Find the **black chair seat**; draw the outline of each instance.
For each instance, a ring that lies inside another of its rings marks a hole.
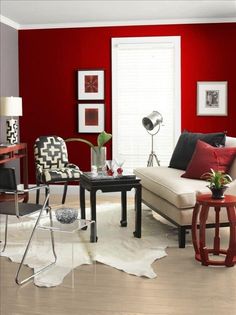
[[[24,203],[18,203],[19,211],[19,216],[25,216],[41,210],[42,206],[43,205],[38,204]],[[9,215],[16,215],[15,204],[14,202],[0,202],[0,214]]]

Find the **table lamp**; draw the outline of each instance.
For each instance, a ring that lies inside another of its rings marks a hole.
[[[17,120],[12,117],[17,117],[22,116],[22,98],[20,97],[14,97],[10,96],[12,97],[1,97],[0,110],[0,116],[5,116],[10,118],[6,120],[6,131],[7,135],[6,138],[8,143],[11,144],[16,144],[18,141],[18,124]]]
[[[153,136],[157,134],[158,133],[160,129],[160,125],[163,121],[163,118],[161,114],[157,111],[153,111],[151,114],[146,117],[145,116],[142,120],[142,123],[144,127],[151,136],[152,136],[151,141],[151,152],[148,159],[147,166],[153,166],[153,160],[155,159],[157,163],[158,166],[160,166],[160,162],[157,157],[153,149]]]

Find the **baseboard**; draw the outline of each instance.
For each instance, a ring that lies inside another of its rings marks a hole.
[[[64,185],[50,185],[50,194],[55,194],[62,195],[63,193]],[[80,188],[79,185],[68,185],[67,195],[78,195],[79,197],[79,192]],[[109,192],[110,195],[114,195],[115,196],[120,195],[120,192]],[[97,192],[97,194],[101,194],[102,193],[99,189]],[[35,186],[35,184],[30,184],[29,187]],[[135,194],[134,193],[133,189],[130,193],[129,191],[128,193]],[[89,192],[85,191],[86,194],[89,194],[87,193]]]
[[[50,185],[50,194],[63,194],[64,185]],[[78,195],[79,193],[79,186],[73,185],[68,185],[68,187],[67,194],[70,195],[68,194],[74,195]],[[30,184],[29,187],[32,187],[36,185],[37,184]],[[22,185],[18,185],[18,187],[20,186],[24,186]]]

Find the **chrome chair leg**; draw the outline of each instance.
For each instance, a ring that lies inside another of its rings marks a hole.
[[[4,252],[7,244],[7,240],[8,226],[8,215],[6,215],[5,222],[5,231],[4,236],[5,234],[4,239],[4,243],[3,247],[0,252],[0,253]]]
[[[21,270],[28,252],[29,248],[31,244],[32,239],[36,230],[42,214],[43,210],[45,210],[45,207],[48,201],[49,195],[50,194],[48,194],[45,200],[44,205],[41,210],[37,219],[35,225],[33,229],[29,240],[24,253],[17,272],[15,280],[18,285],[21,285],[27,282],[39,274],[46,270],[52,266],[56,263],[57,257],[55,251],[55,247],[53,231],[52,229],[50,233],[51,237],[52,250],[54,257],[54,261],[49,264],[38,271],[34,273],[30,276],[20,281],[19,279]],[[52,218],[51,211],[49,211],[50,223],[52,227]]]
[[[56,263],[57,259],[57,257],[55,249],[55,243],[53,230],[51,229],[50,232],[51,237],[51,241],[52,249],[54,257],[54,263]],[[51,228],[52,226],[53,226],[52,215],[51,208],[49,211],[50,223]]]

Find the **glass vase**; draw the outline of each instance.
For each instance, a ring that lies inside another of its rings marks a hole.
[[[91,148],[91,170],[93,165],[97,167],[97,171],[99,172],[103,171],[106,164],[106,147],[99,147],[95,146],[97,147]]]

